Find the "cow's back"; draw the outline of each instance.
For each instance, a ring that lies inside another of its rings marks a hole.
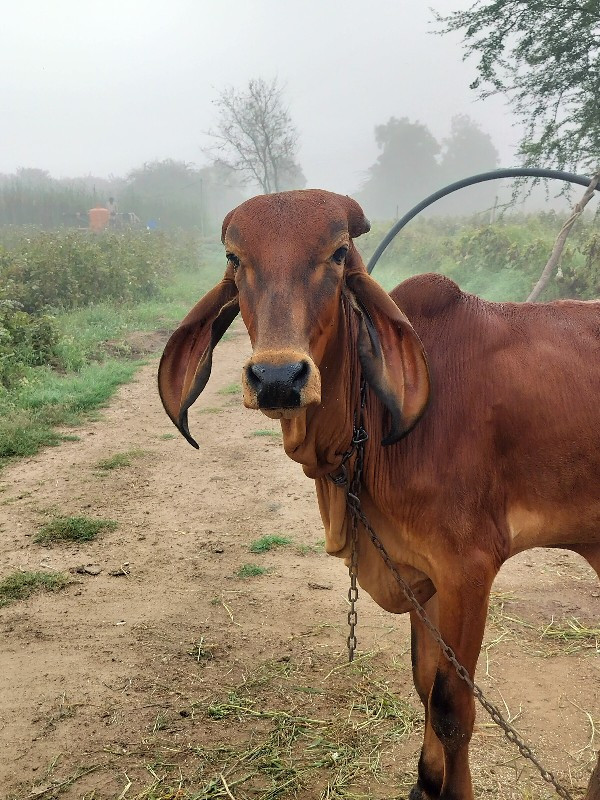
[[[424,481],[423,469],[433,475],[443,494],[462,497],[476,505],[503,504],[511,527],[547,528],[551,544],[581,536],[585,542],[596,538],[600,529],[600,302],[566,301],[537,304],[488,302],[462,291],[453,281],[435,273],[413,277],[395,288],[391,295],[408,317],[425,346],[432,376],[432,395],[429,410],[394,456]]]

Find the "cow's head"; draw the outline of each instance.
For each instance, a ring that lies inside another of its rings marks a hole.
[[[428,401],[429,377],[422,345],[407,319],[385,291],[368,275],[352,240],[369,230],[369,223],[358,203],[347,197],[319,190],[306,190],[259,196],[248,200],[227,215],[221,232],[228,264],[222,281],[197,303],[168,342],[159,369],[159,390],[167,413],[186,438],[197,447],[188,430],[187,411],[206,385],[211,369],[213,348],[240,310],[254,351],[242,371],[244,404],[273,418],[285,420],[305,418],[307,410],[318,408],[322,401],[322,382],[327,379],[320,368],[343,323],[342,294],[346,298],[358,320],[356,347],[365,378],[391,415],[391,428],[382,443],[393,444],[415,424]],[[338,353],[336,362],[341,363],[343,354]]]

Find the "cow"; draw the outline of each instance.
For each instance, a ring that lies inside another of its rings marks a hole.
[[[254,197],[227,214],[221,231],[228,263],[222,280],[197,303],[168,341],[159,368],[159,391],[167,414],[187,440],[197,447],[188,426],[188,410],[208,383],[214,347],[239,311],[248,331],[253,353],[242,369],[243,404],[281,422],[284,450],[314,481],[329,554],[351,560],[351,522],[344,471],[351,474],[357,455],[349,456],[363,381],[365,398],[362,423],[366,432],[360,506],[399,572],[472,679],[482,642],[491,585],[503,562],[529,547],[563,547],[580,554],[600,574],[600,303],[568,300],[537,304],[489,302],[462,291],[455,282],[439,274],[418,275],[403,282],[388,295],[368,273],[353,240],[371,227],[360,206],[351,198],[315,189]],[[413,679],[426,713],[424,738],[411,799],[473,800],[468,751],[475,715],[473,693],[442,654],[362,525],[358,525],[356,548],[358,583],[381,607],[394,614],[410,612]],[[588,790],[590,800],[600,799],[597,783]]]

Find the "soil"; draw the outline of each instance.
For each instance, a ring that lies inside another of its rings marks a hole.
[[[197,452],[179,436],[164,413],[157,395],[155,356],[95,420],[76,431],[78,438],[6,468],[0,477],[0,578],[19,570],[68,572],[71,581],[62,591],[39,593],[0,609],[0,795],[7,798],[165,798],[406,797],[415,774],[422,731],[422,711],[411,684],[408,617],[387,615],[362,593],[359,602],[359,656],[352,668],[346,665],[347,574],[342,562],[325,555],[313,484],[283,452],[276,423],[243,408],[235,385],[248,350],[246,334],[237,327],[216,350],[211,381],[191,415],[191,429],[201,445]],[[507,713],[547,767],[555,771],[576,798],[582,796],[595,761],[600,723],[600,645],[596,636],[564,626],[574,619],[598,633],[600,591],[596,576],[582,559],[566,552],[534,550],[509,561],[498,576],[477,678],[485,693]],[[479,709],[471,749],[474,782],[479,797],[542,798],[555,796]],[[41,525],[56,514],[117,520],[118,526],[90,542],[42,546],[32,540]],[[282,733],[292,717],[297,730],[283,756],[267,765],[257,745]],[[310,754],[323,746],[325,733],[338,744],[293,783],[293,764],[309,764]],[[291,542],[258,555],[248,551],[251,542],[274,534]],[[100,461],[131,450],[131,465],[108,470],[97,467]],[[403,735],[389,726],[399,722],[393,697],[405,703],[410,724]],[[360,698],[385,698],[388,710],[373,713]],[[267,571],[246,579],[237,575],[243,564],[256,564]],[[564,641],[549,638],[549,632],[564,629],[573,635]],[[343,776],[339,765],[351,751]]]

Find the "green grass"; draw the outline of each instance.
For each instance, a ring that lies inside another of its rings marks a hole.
[[[255,553],[265,553],[279,547],[288,545],[292,543],[291,539],[277,535],[266,535],[252,542],[249,548],[250,552]]]
[[[55,446],[72,437],[55,431],[56,426],[71,426],[80,424],[90,418],[95,410],[106,405],[118,387],[132,378],[141,362],[121,362],[112,360],[101,364],[88,364],[77,373],[62,375],[47,369],[31,371],[30,379],[16,391],[9,393],[4,398],[0,392],[0,466],[15,458],[33,455],[45,446]]]
[[[95,539],[99,532],[103,530],[114,530],[117,526],[117,522],[112,520],[101,520],[84,517],[56,517],[41,528],[34,537],[33,542],[47,545],[56,542],[86,542]]]
[[[42,447],[55,446],[74,437],[55,430],[56,428],[79,425],[94,417],[96,410],[106,405],[119,386],[130,381],[144,361],[131,359],[128,337],[135,331],[172,330],[189,310],[192,304],[218,281],[223,269],[221,260],[203,266],[199,271],[176,273],[171,284],[165,289],[161,298],[134,304],[117,304],[107,302],[57,315],[55,319],[62,335],[58,348],[61,371],[56,371],[49,366],[25,368],[20,381],[8,391],[0,385],[0,468],[15,459],[35,455]]]
[[[244,579],[260,576],[266,573],[267,569],[263,567],[253,564],[243,564],[240,568],[236,573],[237,577]]]
[[[281,438],[281,431],[264,429],[258,429],[260,430],[252,431],[250,435],[254,437],[268,437]]]
[[[241,393],[241,385],[238,383],[232,383],[218,390],[218,394],[223,395],[232,395],[236,394]]]
[[[115,469],[119,469],[130,466],[134,460],[143,456],[146,455],[146,451],[134,449],[120,453],[117,453],[110,457],[99,461],[96,465],[97,469],[104,471],[110,471]]]
[[[33,572],[14,572],[0,582],[0,608],[13,602],[25,599],[39,591],[55,591],[62,588],[68,584],[69,577],[61,573]]]

